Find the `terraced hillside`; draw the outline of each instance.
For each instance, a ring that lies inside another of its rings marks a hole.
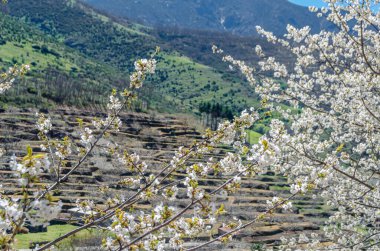
[[[174,152],[179,146],[188,144],[194,140],[202,139],[199,133],[185,121],[172,116],[157,116],[134,113],[126,113],[122,115],[123,126],[120,132],[111,135],[109,140],[117,142],[127,148],[130,153],[136,152],[152,167],[149,172],[154,173],[158,172],[160,166],[170,160]],[[317,231],[321,222],[328,214],[321,201],[313,199],[307,195],[295,198],[293,212],[275,212],[269,220],[258,223],[236,235],[233,242],[227,248],[218,243],[204,250],[211,250],[233,248],[237,250],[249,250],[256,244],[258,248],[263,244],[274,245],[278,244],[281,236],[289,236]],[[69,219],[68,209],[73,208],[77,199],[91,199],[101,206],[106,200],[106,195],[100,193],[98,188],[102,185],[110,185],[112,191],[116,191],[121,195],[127,196],[132,191],[125,191],[113,183],[131,174],[120,168],[114,167],[110,158],[100,148],[89,159],[84,166],[74,173],[55,195],[63,201],[64,207],[63,219]],[[0,182],[8,193],[16,192],[15,180],[9,167],[7,159],[12,153],[22,157],[25,153],[25,145],[30,144],[36,153],[40,151],[38,139],[35,135],[36,131],[34,124],[35,120],[34,111],[26,110],[18,110],[14,111],[1,111],[0,116],[0,145],[7,150],[6,157],[0,160]],[[253,179],[244,179],[241,188],[237,194],[227,197],[217,196],[217,202],[224,202],[229,213],[222,217],[234,216],[246,222],[265,210],[266,201],[276,195],[285,197],[289,193],[285,178],[273,176],[269,173]],[[93,112],[61,109],[50,113],[54,123],[55,128],[52,132],[52,136],[64,136],[67,131],[73,138],[77,137],[72,128],[77,125],[76,117],[83,118],[85,123],[90,123],[95,116],[103,116],[101,112]],[[210,176],[199,181],[200,186],[209,191],[214,189],[224,181],[216,176]],[[188,203],[185,191],[180,191],[174,206],[182,208]],[[230,149],[219,147],[215,152],[213,156],[217,158]],[[205,235],[188,245],[193,245],[200,241],[210,240],[211,236]],[[138,204],[137,209],[146,210],[150,205],[145,204]],[[214,235],[224,231],[218,226],[213,229]],[[172,179],[180,179],[185,174],[175,173]],[[70,169],[70,165],[62,171],[66,174]],[[46,174],[45,181],[49,182],[50,175]],[[104,140],[100,145],[104,145],[108,142]],[[73,156],[73,163],[77,157]],[[190,161],[198,161],[194,159]]]

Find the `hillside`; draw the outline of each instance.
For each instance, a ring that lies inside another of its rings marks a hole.
[[[223,49],[226,54],[231,55],[235,58],[254,65],[260,60],[255,51],[256,45],[260,45],[268,56],[274,57],[284,64],[290,64],[295,61],[291,53],[278,46],[274,46],[261,38],[253,36],[242,37],[223,32],[184,29],[176,28],[158,28],[150,30],[150,33],[162,42],[162,47],[174,49],[195,60],[203,64],[207,65],[224,72],[228,69],[227,65],[221,60],[220,56],[216,56],[210,53],[210,49],[214,44]],[[227,74],[234,74],[231,71]]]
[[[156,174],[164,164],[170,161],[176,149],[182,145],[187,145],[194,141],[202,138],[199,132],[185,120],[177,117],[164,115],[154,116],[139,113],[124,113],[120,116],[124,126],[119,132],[113,134],[106,140],[102,141],[101,146],[107,145],[108,140],[116,142],[122,147],[140,155],[149,166],[149,172]],[[310,194],[296,196],[293,202],[293,212],[288,212],[281,210],[275,211],[268,220],[260,221],[235,235],[234,241],[226,246],[222,243],[217,243],[203,250],[252,250],[254,246],[259,250],[265,250],[263,245],[279,245],[281,237],[294,237],[302,233],[315,233],[319,231],[319,226],[331,213],[330,209],[324,205],[322,199],[312,199]],[[76,223],[70,216],[70,209],[77,206],[76,199],[88,199],[92,200],[100,207],[106,207],[106,202],[109,194],[116,193],[125,196],[130,196],[134,191],[116,183],[121,178],[131,177],[132,173],[113,161],[109,154],[100,147],[92,154],[87,162],[72,174],[67,182],[61,185],[60,190],[54,192],[54,198],[59,198],[63,203],[63,212],[57,222],[63,223],[67,222]],[[265,211],[267,200],[271,200],[273,196],[287,197],[290,193],[286,178],[267,173],[256,177],[244,177],[239,192],[225,197],[221,195],[215,196],[215,202],[224,204],[228,213],[222,216],[222,221],[226,221],[232,217],[236,217],[244,223],[255,217],[260,213]],[[16,180],[11,174],[15,171],[10,169],[7,160],[13,152],[17,156],[23,156],[25,143],[30,144],[36,154],[40,151],[40,142],[34,133],[35,129],[34,122],[35,118],[33,110],[15,111],[10,112],[0,112],[0,142],[8,152],[0,170],[0,180],[4,186],[7,193],[14,193],[20,190],[16,185]],[[54,126],[54,135],[69,135],[74,138],[79,137],[75,133],[71,133],[78,123],[75,118],[81,117],[86,125],[91,124],[95,117],[102,117],[106,114],[73,109],[58,109],[50,112]],[[218,176],[212,174],[204,178],[199,179],[199,185],[207,191],[212,191],[226,181]],[[177,200],[171,204],[182,209],[188,202],[185,188],[180,187]],[[206,158],[213,157],[217,159],[223,157],[225,153],[231,149],[221,146],[215,149],[211,155],[203,156]],[[189,246],[212,239],[210,235],[203,233],[199,238],[193,239]],[[72,164],[76,162],[77,156],[73,155],[69,158],[68,167],[62,168],[62,173],[67,173],[71,168]],[[140,210],[149,210],[153,207],[143,202],[136,205],[133,209]],[[173,172],[172,179],[182,179],[185,175],[184,171]],[[221,224],[217,224],[212,230],[212,234],[224,233]],[[50,183],[51,174],[46,173],[43,177],[42,183]],[[110,190],[105,193],[100,192],[98,188],[104,185],[109,186]],[[87,242],[87,246],[101,245],[99,237],[94,243]],[[19,244],[21,248],[28,248],[29,241],[25,241]],[[28,239],[31,242],[45,238],[43,233],[37,239]],[[59,226],[63,233],[67,232],[64,226]],[[199,162],[199,159],[190,159],[191,163]],[[155,202],[161,198],[156,196]]]
[[[10,14],[25,26],[37,31],[44,39],[51,39],[52,47],[66,48],[74,53],[76,58],[84,58],[100,66],[97,70],[91,70],[89,75],[98,81],[102,95],[102,101],[106,98],[109,86],[125,87],[125,82],[135,59],[149,56],[156,46],[163,45],[164,50],[158,57],[158,72],[153,78],[149,79],[145,88],[140,92],[144,105],[140,105],[139,109],[153,109],[166,112],[197,112],[201,102],[215,102],[222,103],[237,112],[249,106],[255,106],[257,101],[250,87],[236,74],[222,72],[209,66],[210,61],[194,59],[192,54],[188,54],[184,51],[156,35],[156,32],[149,28],[134,23],[117,20],[100,14],[87,7],[77,3],[55,0],[42,0],[34,1],[21,0],[8,2],[5,12]],[[88,83],[87,79],[79,82],[69,89],[75,90]],[[91,64],[77,60],[79,69]],[[211,49],[203,54],[212,56]],[[53,92],[56,85],[52,83],[51,87]],[[34,59],[23,60],[28,63]],[[12,33],[13,28],[7,32]],[[43,73],[42,78],[47,77]],[[102,85],[104,79],[106,84]],[[84,92],[79,92],[83,96]],[[223,69],[227,68],[225,64]],[[88,93],[93,94],[90,90]]]
[[[103,1],[102,0],[82,0],[99,9],[110,13],[116,16],[126,18],[137,21],[150,26],[176,27],[194,29],[218,31],[226,31],[233,34],[240,35],[252,35],[256,34],[255,26],[259,25],[279,35],[285,33],[285,28],[288,23],[298,27],[310,26],[314,32],[319,30],[326,25],[323,20],[317,18],[314,14],[309,12],[306,7],[302,7],[291,3],[286,0],[210,0],[114,0]]]
[[[1,71],[4,72],[10,65],[26,63],[31,65],[32,71],[23,79],[17,83],[15,87],[10,90],[7,95],[2,95],[0,99],[0,107],[11,106],[18,106],[22,107],[27,106],[51,107],[54,103],[83,106],[86,105],[97,105],[104,101],[100,95],[111,88],[112,84],[118,76],[115,70],[102,63],[87,57],[66,46],[56,38],[49,36],[32,26],[28,25],[17,19],[4,15],[0,14],[0,63]],[[91,95],[82,95],[86,93]]]

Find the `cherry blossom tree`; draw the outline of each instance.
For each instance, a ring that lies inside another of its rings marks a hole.
[[[328,205],[338,210],[329,219],[323,229],[324,238],[334,244],[327,248],[363,250],[378,250],[380,243],[380,230],[379,226],[380,214],[380,123],[380,98],[379,94],[380,78],[380,13],[373,10],[379,5],[379,1],[360,0],[327,0],[328,8],[309,7],[310,11],[316,12],[319,17],[324,17],[337,28],[333,31],[322,31],[317,34],[311,34],[309,27],[298,29],[290,25],[286,26],[288,32],[283,38],[279,38],[257,26],[257,31],[271,43],[283,47],[295,56],[296,63],[289,69],[272,57],[266,57],[260,46],[256,46],[256,54],[262,58],[257,68],[251,67],[229,56],[224,56],[223,60],[240,68],[270,110],[282,114],[283,120],[272,120],[269,136],[279,139],[276,143],[281,150],[278,161],[272,168],[278,173],[286,175],[291,183],[292,194],[312,192],[315,194],[320,193]],[[318,239],[302,236],[299,240],[293,239],[287,241],[290,248],[299,243],[310,243],[309,248],[318,247]],[[214,47],[214,53],[224,53],[219,49]],[[279,103],[287,104],[287,108],[275,105]],[[287,125],[281,121],[288,121]]]
[[[22,76],[28,71],[30,70],[30,66],[28,65],[23,65],[20,67],[16,67],[18,66],[12,67],[10,67],[6,73],[1,74],[0,83],[0,94],[2,94],[6,91],[11,88],[13,84],[17,77]]]
[[[103,242],[104,248],[110,250],[164,250],[169,248],[183,250],[185,241],[211,229],[225,212],[224,205],[213,200],[214,196],[231,194],[239,190],[241,179],[265,173],[269,169],[288,178],[291,188],[291,195],[287,198],[275,197],[267,203],[267,210],[256,217],[244,223],[234,219],[224,223],[231,231],[221,234],[212,240],[188,249],[195,250],[217,241],[226,242],[232,239],[235,233],[267,217],[277,208],[291,209],[291,200],[297,195],[307,193],[320,194],[329,206],[337,209],[324,225],[322,234],[283,240],[283,249],[330,249],[378,250],[380,239],[379,219],[380,215],[380,113],[378,108],[380,104],[380,13],[374,13],[372,8],[380,0],[326,0],[329,6],[325,9],[309,8],[336,26],[336,30],[311,34],[308,27],[300,29],[287,25],[288,32],[282,39],[258,27],[258,32],[270,42],[283,47],[295,56],[296,61],[292,68],[288,68],[272,57],[267,57],[259,45],[255,52],[262,58],[256,68],[223,53],[221,49],[213,47],[215,53],[224,55],[223,60],[240,69],[256,91],[261,95],[263,107],[268,112],[260,113],[251,108],[244,111],[232,121],[222,122],[216,131],[208,130],[200,141],[178,149],[170,162],[162,166],[157,175],[150,172],[150,168],[136,153],[130,153],[113,142],[108,145],[108,151],[115,160],[134,175],[121,180],[117,184],[134,193],[129,197],[111,196],[107,202],[107,208],[98,208],[92,200],[78,201],[78,206],[82,212],[87,212],[82,226],[37,249],[44,250],[52,247],[64,239],[82,230],[107,224],[106,229],[111,234]],[[99,143],[108,133],[121,128],[120,113],[137,98],[136,90],[142,87],[147,75],[154,74],[156,63],[153,54],[152,58],[135,61],[135,72],[131,74],[129,87],[121,91],[114,90],[109,98],[107,117],[96,120],[91,126],[86,126],[78,119],[80,139],[76,140],[67,136],[61,139],[50,138],[52,123],[49,117],[39,113],[36,126],[45,154],[34,154],[29,146],[24,158],[13,157],[10,163],[23,191],[23,197],[19,199],[0,192],[0,247],[6,250],[12,249],[15,236],[26,221],[34,225],[47,225],[60,211],[61,203],[52,200],[52,191],[67,181],[70,175],[82,166]],[[261,138],[258,144],[250,145],[246,142],[246,130],[255,123],[274,112],[281,114],[283,119],[272,119],[270,132]],[[216,173],[224,182],[212,191],[207,191],[198,185],[199,179]],[[235,151],[226,153],[221,159],[203,157],[220,144],[229,145]],[[187,205],[181,209],[173,206],[179,189],[185,189]],[[54,173],[54,180],[47,186],[39,186],[40,175],[46,172]],[[1,91],[10,88],[13,78],[24,69],[5,75]],[[65,175],[61,173],[68,156],[77,155],[77,161]],[[140,202],[149,203],[153,209],[142,211],[127,210]],[[170,181],[170,177],[175,172],[185,173],[184,179]],[[189,162],[196,157],[204,160],[197,163]],[[36,193],[30,193],[30,188],[37,189]]]

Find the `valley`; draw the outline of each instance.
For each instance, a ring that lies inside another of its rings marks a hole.
[[[160,46],[160,52],[154,57],[157,62],[155,73],[147,77],[142,88],[136,91],[136,97],[119,116],[123,125],[118,132],[107,133],[80,168],[75,170],[68,179],[51,192],[50,201],[62,203],[62,210],[48,228],[37,229],[27,224],[17,231],[15,248],[25,249],[45,244],[87,222],[78,208],[81,202],[92,202],[99,211],[113,210],[111,198],[128,199],[147,183],[149,175],[163,175],[160,171],[175,160],[177,150],[205,140],[204,135],[216,130],[220,122],[231,121],[244,110],[253,107],[261,119],[233,136],[237,138],[247,132],[246,152],[238,152],[244,157],[254,145],[261,146],[272,155],[278,154],[275,147],[269,144],[266,135],[262,142],[259,138],[268,133],[271,120],[281,118],[285,123],[285,130],[291,134],[295,129],[276,111],[268,111],[265,107],[267,100],[262,100],[242,74],[211,51],[212,45],[218,45],[225,53],[254,66],[258,66],[259,57],[255,54],[255,45],[260,45],[268,57],[272,57],[289,67],[294,66],[297,58],[288,50],[272,44],[256,34],[255,25],[261,25],[280,36],[285,32],[286,22],[298,26],[310,25],[313,32],[331,28],[324,19],[318,19],[305,8],[283,0],[238,0],[234,1],[190,0],[82,0],[16,0],[1,6],[0,21],[0,67],[2,72],[15,65],[28,64],[32,70],[16,80],[6,95],[0,95],[0,148],[5,153],[0,159],[0,184],[5,196],[22,200],[26,195],[9,163],[13,155],[22,160],[30,150],[39,158],[44,154],[36,129],[37,112],[52,118],[53,129],[48,136],[62,139],[67,136],[79,142],[83,136],[76,131],[77,126],[92,127],[97,118],[106,119],[110,93],[122,92],[129,87],[131,74],[139,67],[135,60],[149,58]],[[226,212],[220,213],[218,223],[204,225],[211,228],[210,232],[205,231],[194,238],[180,231],[186,242],[184,248],[191,248],[213,239],[233,229],[222,225],[232,219],[244,224],[258,218],[255,223],[233,235],[230,242],[218,241],[198,250],[266,250],[279,247],[283,238],[294,238],[302,234],[313,236],[322,232],[325,221],[338,210],[327,205],[317,189],[312,196],[312,184],[292,199],[292,211],[279,208],[267,212],[269,201],[276,197],[285,198],[291,196],[288,176],[277,176],[272,170],[243,178],[239,188],[234,194],[218,193],[209,200],[216,204],[222,204]],[[107,238],[116,236],[103,224],[99,228],[82,231],[59,244],[57,250],[103,250]],[[132,179],[136,174],[121,165],[107,147],[116,143],[129,154],[137,153],[150,167],[142,176],[138,187],[131,188],[125,180]],[[184,181],[189,175],[184,165],[169,175],[163,186],[179,183],[178,193],[170,205],[181,210],[195,200],[190,198]],[[159,193],[148,199],[141,199],[124,211],[150,215],[154,218],[154,208],[169,200]],[[206,192],[211,193],[234,176],[213,170],[196,182]],[[211,159],[218,162],[235,149],[219,142],[209,154],[200,154],[188,160],[188,164],[204,163]],[[79,154],[71,154],[59,174],[44,172],[36,185],[45,188],[58,177],[69,173],[80,159]],[[300,115],[303,107],[290,108],[290,99],[282,103],[273,103]],[[278,93],[287,87],[285,79],[274,80],[279,83]],[[192,208],[184,214],[188,221],[199,209]],[[161,233],[166,243],[165,250],[170,250],[168,233]],[[31,196],[38,190],[35,186],[26,192]],[[321,247],[331,240],[321,236]],[[294,247],[307,249],[306,245],[298,244]],[[329,138],[326,132],[321,138]]]

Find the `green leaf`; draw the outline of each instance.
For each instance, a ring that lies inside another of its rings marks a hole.
[[[338,153],[342,151],[345,145],[343,142],[341,145],[340,143],[340,145],[336,150]]]
[[[28,157],[32,157],[33,153],[33,151],[30,145],[28,145],[27,148],[27,155]]]

